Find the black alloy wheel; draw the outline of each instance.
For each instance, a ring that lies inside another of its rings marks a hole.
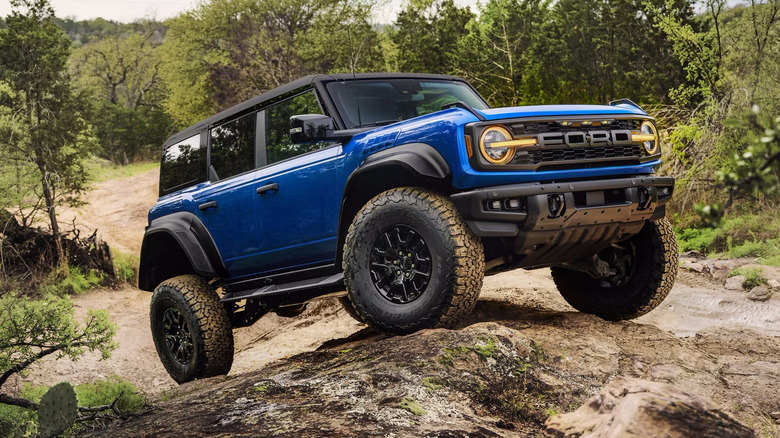
[[[189,325],[184,317],[177,308],[171,307],[165,311],[163,318],[163,326],[166,344],[171,355],[176,361],[182,365],[188,365],[192,361],[193,355],[193,344],[194,342]]]
[[[430,251],[423,237],[414,229],[405,225],[396,224],[384,230],[375,240],[371,253],[370,270],[374,285],[382,296],[392,303],[401,304],[409,303],[417,299],[422,295],[429,283],[431,276],[432,268]]]

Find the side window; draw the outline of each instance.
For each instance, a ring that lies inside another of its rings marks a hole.
[[[330,142],[323,142],[300,144],[294,144],[290,139],[290,117],[295,115],[310,114],[323,114],[314,92],[310,90],[304,93],[278,103],[265,110],[267,163],[270,164],[325,147],[331,144]]]
[[[201,146],[201,136],[198,134],[169,147],[164,151],[161,163],[160,182],[161,194],[166,193],[185,186],[194,184],[205,180],[206,174],[205,148]]]
[[[211,163],[220,179],[224,179],[237,175],[255,168],[255,142],[256,114],[251,114],[216,127],[211,130]]]

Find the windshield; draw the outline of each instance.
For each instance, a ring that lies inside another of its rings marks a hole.
[[[327,86],[328,91],[336,105],[348,129],[360,127],[383,125],[412,118],[441,110],[442,105],[462,101],[479,110],[489,108],[482,98],[472,89],[462,82],[412,79],[380,79],[331,82]]]

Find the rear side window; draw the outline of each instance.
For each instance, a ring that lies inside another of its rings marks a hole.
[[[320,142],[305,144],[294,144],[290,138],[290,117],[295,115],[312,114],[323,114],[313,90],[304,93],[278,103],[265,110],[267,163],[272,164],[298,155],[317,150],[332,144],[331,142]]]
[[[211,163],[219,179],[224,179],[255,169],[255,142],[256,114],[251,114],[221,125],[211,130]]]
[[[164,151],[161,163],[160,185],[162,194],[168,193],[177,189],[185,187],[205,180],[206,174],[205,148],[201,144],[201,136],[198,134],[169,147]]]

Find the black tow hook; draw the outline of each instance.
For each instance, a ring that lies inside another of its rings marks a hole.
[[[562,216],[565,212],[565,205],[564,196],[561,194],[552,194],[548,196],[548,218],[558,218]]]
[[[637,209],[640,210],[644,210],[648,209],[651,205],[652,201],[652,195],[650,189],[645,187],[640,187],[638,190],[638,195],[639,201]]]

